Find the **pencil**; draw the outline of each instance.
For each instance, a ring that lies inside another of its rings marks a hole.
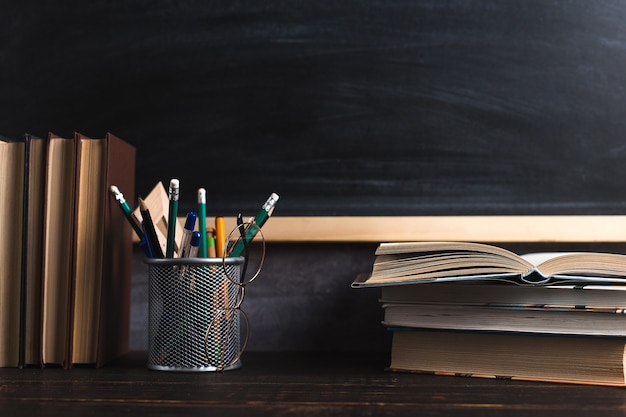
[[[178,210],[179,190],[179,179],[171,179],[169,187],[169,204],[168,227],[166,254],[166,258],[173,258],[175,249],[175,235]]]
[[[139,197],[138,201],[139,201],[140,212],[142,216],[143,224],[145,231],[145,235],[155,258],[163,258],[163,251],[155,229],[153,221],[149,210],[143,199]]]
[[[215,235],[215,239],[216,255],[219,257],[224,257],[225,253],[224,252],[226,236],[225,231],[225,226],[224,217],[218,216],[215,220],[215,228],[216,230]]]

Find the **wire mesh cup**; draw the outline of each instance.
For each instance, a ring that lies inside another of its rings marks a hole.
[[[234,258],[188,258],[146,259],[149,269],[149,336],[148,369],[171,371],[214,371],[233,370],[241,367],[240,357],[247,341],[248,319],[244,312],[238,308],[243,298],[244,287],[237,284],[244,262],[243,256]]]

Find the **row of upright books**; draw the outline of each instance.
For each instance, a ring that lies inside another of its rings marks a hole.
[[[49,133],[45,139],[26,134],[23,140],[0,139],[0,189],[4,190],[0,204],[0,367],[55,366],[67,368],[76,365],[100,366],[128,350],[132,264],[132,229],[109,191],[110,185],[116,185],[128,196],[134,196],[136,148],[108,132],[104,138],[94,139],[75,132],[70,138]]]
[[[384,312],[383,324],[393,333],[389,371],[395,371],[447,375],[617,386],[626,386],[626,255],[607,253],[539,253],[520,256],[497,246],[465,242],[403,242],[380,244],[371,273],[359,277],[352,285],[357,288],[379,287],[381,292],[380,301]]]

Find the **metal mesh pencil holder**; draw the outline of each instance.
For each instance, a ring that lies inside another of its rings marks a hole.
[[[241,257],[234,258],[200,258],[146,259],[149,269],[149,339],[148,368],[157,370],[174,371],[217,371],[237,369],[241,367],[240,357],[247,339],[247,332],[242,346],[239,326],[245,326],[247,331],[247,318],[241,310],[233,307],[240,305],[243,295],[243,289],[233,278],[240,278],[245,258]]]

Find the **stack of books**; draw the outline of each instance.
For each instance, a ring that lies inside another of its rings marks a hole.
[[[0,366],[58,366],[66,368],[76,365],[99,366],[128,350],[128,339],[130,308],[130,285],[132,270],[132,228],[109,191],[110,185],[116,185],[131,199],[134,195],[135,171],[135,148],[112,134],[100,139],[93,139],[77,133],[67,139],[51,133],[44,139],[26,135],[24,140],[0,140],[0,187],[3,191],[0,208]]]
[[[379,287],[384,315],[383,323],[393,334],[389,370],[449,375],[619,386],[626,386],[626,315],[626,255],[603,253],[538,253],[521,256],[497,246],[466,242],[403,242],[381,244],[376,251],[376,258],[371,273],[359,277],[352,285],[356,288]]]

